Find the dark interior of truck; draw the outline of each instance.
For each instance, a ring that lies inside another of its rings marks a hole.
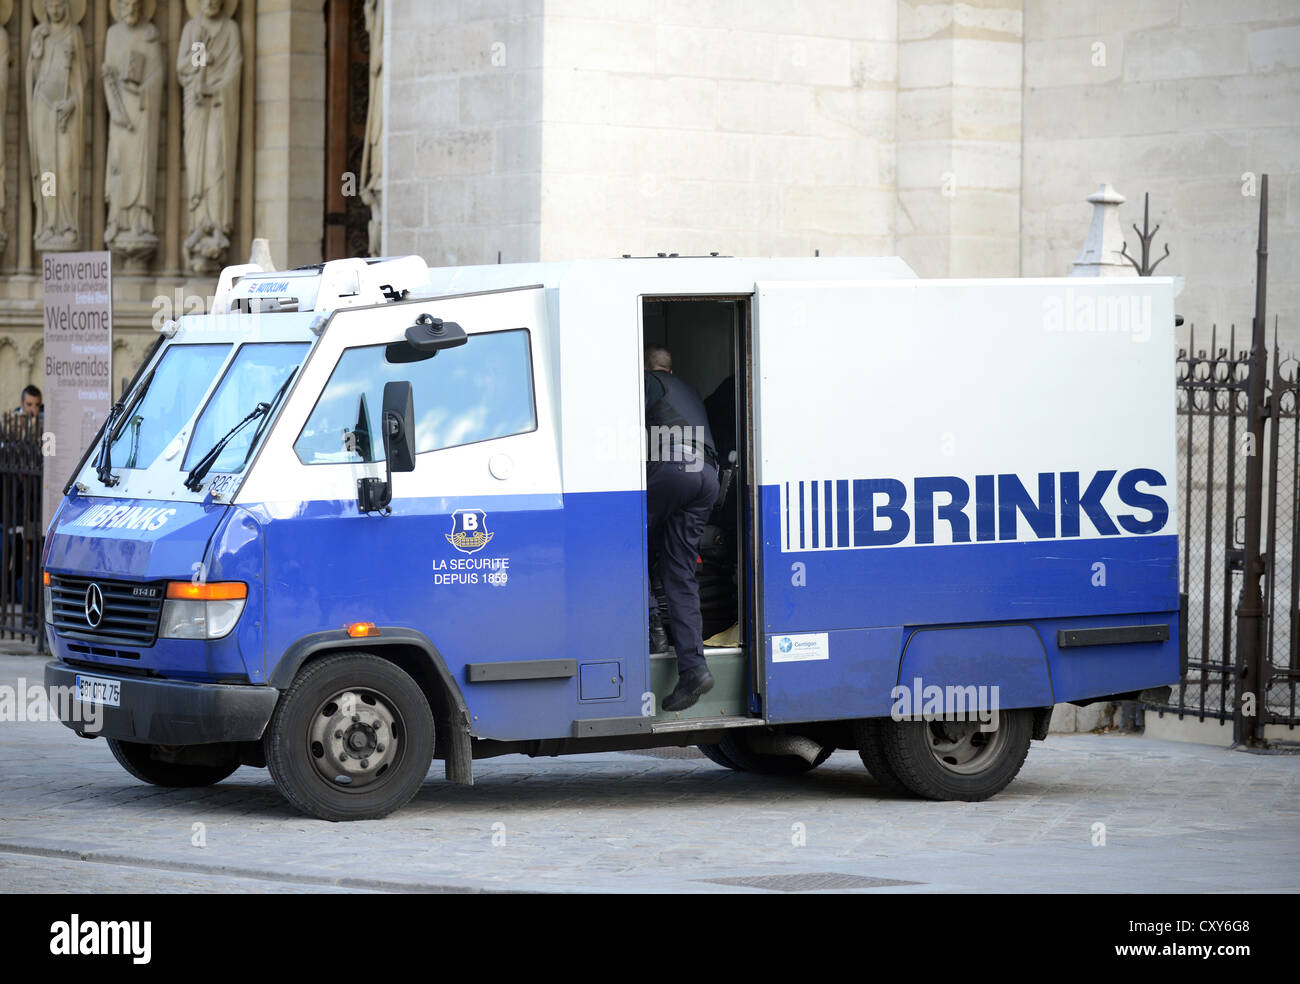
[[[700,703],[708,707],[718,704],[728,713],[743,713],[747,685],[743,659],[748,591],[742,581],[748,533],[744,521],[748,479],[748,391],[747,368],[749,297],[646,298],[643,302],[643,345],[660,345],[672,352],[673,374],[690,384],[704,401],[718,458],[720,494],[701,541],[696,576],[699,585],[706,655],[721,692]],[[656,569],[650,569],[651,589],[658,598],[671,645],[671,626]],[[734,661],[738,673],[726,673],[727,665]],[[718,670],[727,674],[727,687]]]

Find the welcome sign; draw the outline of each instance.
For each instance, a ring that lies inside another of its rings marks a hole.
[[[45,427],[46,436],[42,523],[47,527],[60,501],[64,485],[106,418],[111,404],[112,298],[111,253],[105,252],[45,253],[42,264],[44,284]]]

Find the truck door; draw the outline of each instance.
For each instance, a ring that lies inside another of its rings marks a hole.
[[[572,724],[576,672],[566,656],[565,529],[553,403],[545,291],[537,288],[440,299],[337,313],[303,372],[300,398],[287,407],[239,498],[266,527],[268,656],[273,660],[307,635],[362,621],[420,631],[434,645],[473,711],[472,733],[504,739],[568,733]],[[380,426],[384,385],[392,381],[411,382],[415,417],[415,469],[392,474],[391,515],[358,509],[358,478],[384,476]],[[459,324],[469,337],[465,343],[413,361],[403,341],[405,331],[421,314]]]
[[[845,566],[853,511],[851,479],[878,471],[871,434],[907,408],[893,406],[887,415],[876,402],[885,369],[875,351],[876,334],[868,329],[866,285],[780,282],[756,284],[752,340],[753,508],[752,550],[755,561],[753,676],[756,703],[768,721],[799,721],[888,713],[888,693],[895,684],[902,631],[886,608],[869,618],[861,602],[881,585],[864,584],[857,572]],[[872,407],[867,418],[854,402]]]

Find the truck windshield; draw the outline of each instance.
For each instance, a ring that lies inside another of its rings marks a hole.
[[[229,354],[231,344],[174,345],[166,350],[155,369],[146,379],[148,387],[119,425],[112,444],[113,466],[131,469],[148,468],[177,436],[193,415],[216,373]]]
[[[250,343],[242,345],[198,420],[182,468],[189,472],[236,425],[240,423],[260,402],[272,403],[289,376],[300,365],[310,345],[305,342],[277,342],[273,343]],[[219,473],[239,473],[244,469],[256,440],[266,430],[264,425],[245,427],[230,439],[208,471]]]

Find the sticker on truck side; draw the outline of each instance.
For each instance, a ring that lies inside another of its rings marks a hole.
[[[829,648],[828,633],[811,633],[795,635],[776,635],[772,637],[772,659],[774,663],[819,660],[829,660]]]

